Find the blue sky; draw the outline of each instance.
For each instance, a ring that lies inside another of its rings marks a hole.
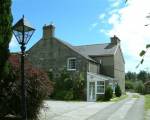
[[[150,39],[148,29],[150,28],[144,28],[144,24],[149,22],[145,20],[145,16],[147,15],[148,11],[150,12],[149,6],[147,5],[149,0],[144,0],[142,3],[137,0],[130,0],[126,5],[123,0],[13,0],[12,11],[14,19],[14,23],[24,15],[30,22],[34,26],[36,30],[33,36],[28,44],[27,49],[28,49],[39,40],[42,36],[42,28],[44,24],[48,24],[52,23],[56,26],[55,35],[57,37],[74,45],[91,44],[102,43],[106,43],[110,42],[110,37],[116,34],[121,40],[121,45],[124,55],[126,63],[126,72],[130,70],[137,72],[142,69],[149,70],[149,55],[146,59],[145,63],[139,69],[135,69],[135,65],[136,66],[140,60],[138,55],[141,49],[144,49],[144,45],[149,42]],[[10,45],[10,49],[12,52],[20,50],[14,37],[13,37]],[[145,5],[144,2],[145,1]]]

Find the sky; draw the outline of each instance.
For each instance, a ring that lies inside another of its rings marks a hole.
[[[146,24],[150,24],[150,20],[146,16],[150,15],[150,0],[128,0],[127,4],[124,1],[126,0],[12,0],[12,4],[13,24],[21,18],[23,14],[32,24],[36,30],[28,44],[27,49],[33,46],[42,36],[42,27],[46,24],[54,24],[56,28],[55,31],[55,36],[61,39],[74,45],[96,44],[105,43],[110,43],[110,37],[114,36],[114,35],[118,36],[121,41],[121,46],[122,50],[125,60],[125,71],[139,72],[141,70],[145,70],[150,72],[150,53],[147,53],[145,57],[144,62],[138,69],[136,67],[141,59],[139,56],[140,51],[146,49],[145,46],[146,44],[150,44],[150,26],[145,26]],[[13,35],[10,45],[10,51],[13,52],[20,51],[19,46],[14,36]]]

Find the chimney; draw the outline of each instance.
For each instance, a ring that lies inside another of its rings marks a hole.
[[[55,27],[53,24],[47,25],[45,24],[43,27],[43,37],[44,39],[48,39],[52,37],[54,37]]]
[[[120,44],[120,40],[115,34],[112,38],[111,36],[111,43],[115,45]]]

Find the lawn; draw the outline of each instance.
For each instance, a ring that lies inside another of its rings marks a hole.
[[[146,95],[145,96],[145,110],[150,110],[150,94]]]
[[[145,107],[144,105],[145,109],[145,120],[150,120],[150,94],[146,95],[145,96]]]

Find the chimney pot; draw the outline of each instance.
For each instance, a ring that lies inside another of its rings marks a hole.
[[[55,26],[51,24],[50,25],[46,25],[46,23],[43,27],[43,37],[44,39],[48,39],[52,37],[54,37],[55,27]]]
[[[116,45],[119,44],[120,44],[120,40],[115,34],[112,38],[111,36],[111,43]]]

